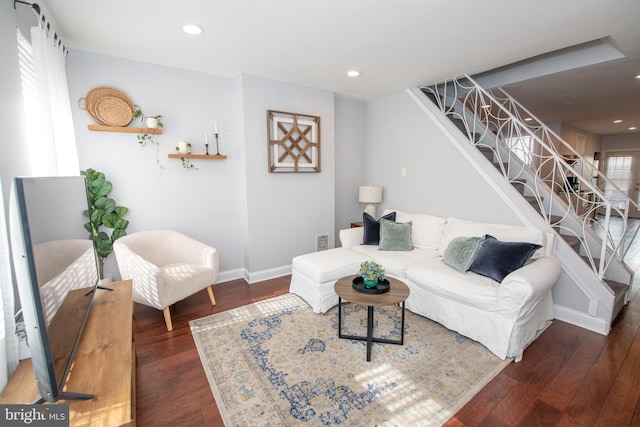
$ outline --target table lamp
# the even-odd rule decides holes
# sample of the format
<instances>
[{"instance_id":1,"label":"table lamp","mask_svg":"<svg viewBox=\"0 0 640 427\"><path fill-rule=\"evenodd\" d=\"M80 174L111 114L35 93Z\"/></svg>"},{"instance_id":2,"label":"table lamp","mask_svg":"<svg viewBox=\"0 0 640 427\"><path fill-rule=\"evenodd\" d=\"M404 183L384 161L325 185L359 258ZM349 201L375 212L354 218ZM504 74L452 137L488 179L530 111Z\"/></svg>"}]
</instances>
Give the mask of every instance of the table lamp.
<instances>
[{"instance_id":1,"label":"table lamp","mask_svg":"<svg viewBox=\"0 0 640 427\"><path fill-rule=\"evenodd\" d=\"M374 218L377 218L376 213L376 204L381 203L382 199L382 187L378 186L359 186L359 202L366 204L364 211L365 212L370 215Z\"/></svg>"}]
</instances>

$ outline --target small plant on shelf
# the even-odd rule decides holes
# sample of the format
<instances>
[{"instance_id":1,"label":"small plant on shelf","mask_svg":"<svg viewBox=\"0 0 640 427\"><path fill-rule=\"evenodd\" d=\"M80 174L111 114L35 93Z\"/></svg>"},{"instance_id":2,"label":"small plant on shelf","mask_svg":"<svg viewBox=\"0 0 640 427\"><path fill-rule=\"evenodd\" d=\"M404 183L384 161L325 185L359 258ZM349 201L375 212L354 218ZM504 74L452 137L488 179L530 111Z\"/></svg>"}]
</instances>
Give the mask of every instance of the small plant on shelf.
<instances>
[{"instance_id":1,"label":"small plant on shelf","mask_svg":"<svg viewBox=\"0 0 640 427\"><path fill-rule=\"evenodd\" d=\"M359 273L358 273L363 279L365 283L365 286L376 286L379 281L384 280L386 276L385 270L381 265L376 263L372 261L366 261L361 263Z\"/></svg>"},{"instance_id":2,"label":"small plant on shelf","mask_svg":"<svg viewBox=\"0 0 640 427\"><path fill-rule=\"evenodd\" d=\"M141 120L142 125L142 129L152 129L163 128L163 124L161 120L162 116L161 115L149 116L145 115L142 110L138 108L134 113L134 118ZM151 133L143 132L137 135L139 145L145 145L147 142L156 143Z\"/></svg>"},{"instance_id":3,"label":"small plant on shelf","mask_svg":"<svg viewBox=\"0 0 640 427\"><path fill-rule=\"evenodd\" d=\"M180 154L186 155L191 152L191 143L184 141L180 141L175 148L176 152ZM197 170L198 168L192 163L188 157L180 156L180 160L183 167L188 170L193 169Z\"/></svg>"},{"instance_id":4,"label":"small plant on shelf","mask_svg":"<svg viewBox=\"0 0 640 427\"><path fill-rule=\"evenodd\" d=\"M145 115L141 109L137 108L134 113L134 118L140 119L142 125L141 129L154 129L163 128L163 124L161 120L162 115L149 116ZM154 133L142 132L137 135L137 139L140 146L144 146L148 143L156 144L156 160L161 172L165 167L161 164L159 156L159 144L154 139Z\"/></svg>"}]
</instances>

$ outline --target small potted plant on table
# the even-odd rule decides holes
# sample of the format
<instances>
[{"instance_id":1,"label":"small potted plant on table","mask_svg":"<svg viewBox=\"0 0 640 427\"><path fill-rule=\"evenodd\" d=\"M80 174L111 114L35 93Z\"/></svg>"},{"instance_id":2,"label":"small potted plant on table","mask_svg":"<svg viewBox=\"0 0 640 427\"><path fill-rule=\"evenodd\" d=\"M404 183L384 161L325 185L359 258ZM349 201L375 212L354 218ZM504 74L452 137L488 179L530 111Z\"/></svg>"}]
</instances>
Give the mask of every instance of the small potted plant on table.
<instances>
[{"instance_id":1,"label":"small potted plant on table","mask_svg":"<svg viewBox=\"0 0 640 427\"><path fill-rule=\"evenodd\" d=\"M383 266L372 261L366 261L361 263L359 273L358 273L363 279L364 286L368 288L373 288L377 286L379 281L385 280L386 275Z\"/></svg>"}]
</instances>

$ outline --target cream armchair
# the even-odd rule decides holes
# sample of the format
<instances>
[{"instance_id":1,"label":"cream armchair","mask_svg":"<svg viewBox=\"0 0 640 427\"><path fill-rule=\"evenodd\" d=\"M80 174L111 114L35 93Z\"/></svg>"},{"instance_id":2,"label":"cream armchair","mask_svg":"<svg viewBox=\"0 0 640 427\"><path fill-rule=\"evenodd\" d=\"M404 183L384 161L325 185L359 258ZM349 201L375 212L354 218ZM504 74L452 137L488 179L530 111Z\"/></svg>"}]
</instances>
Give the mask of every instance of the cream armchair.
<instances>
[{"instance_id":1,"label":"cream armchair","mask_svg":"<svg viewBox=\"0 0 640 427\"><path fill-rule=\"evenodd\" d=\"M216 282L219 272L219 256L216 249L173 230L150 230L130 234L120 238L113 245L119 270L123 280L133 279L133 301L162 310L168 331L173 330L169 306L201 290L206 288L212 305L216 304L211 285Z\"/></svg>"}]
</instances>

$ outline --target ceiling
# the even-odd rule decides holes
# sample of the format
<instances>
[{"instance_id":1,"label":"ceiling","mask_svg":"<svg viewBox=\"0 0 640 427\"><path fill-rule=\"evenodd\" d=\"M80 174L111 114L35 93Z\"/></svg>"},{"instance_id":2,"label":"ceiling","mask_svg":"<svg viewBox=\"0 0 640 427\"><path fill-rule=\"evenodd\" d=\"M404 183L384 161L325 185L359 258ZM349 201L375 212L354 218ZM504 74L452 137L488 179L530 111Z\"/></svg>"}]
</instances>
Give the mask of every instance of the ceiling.
<instances>
[{"instance_id":1,"label":"ceiling","mask_svg":"<svg viewBox=\"0 0 640 427\"><path fill-rule=\"evenodd\" d=\"M633 77L640 74L640 0L537 0L526 3L510 0L465 0L454 2L443 0L321 0L179 0L38 0L42 10L71 52L76 49L223 76L236 76L242 73L325 89L345 98L367 101L412 87L464 74L472 75L588 41L606 39L625 55L624 59L510 84L505 88L543 121L565 121L597 134L625 133L631 124L640 127L640 80ZM205 29L201 36L186 36L180 28L187 23L199 24ZM346 71L358 69L362 74L356 78L347 77ZM613 125L612 121L618 118L625 120L622 125Z\"/></svg>"}]
</instances>

